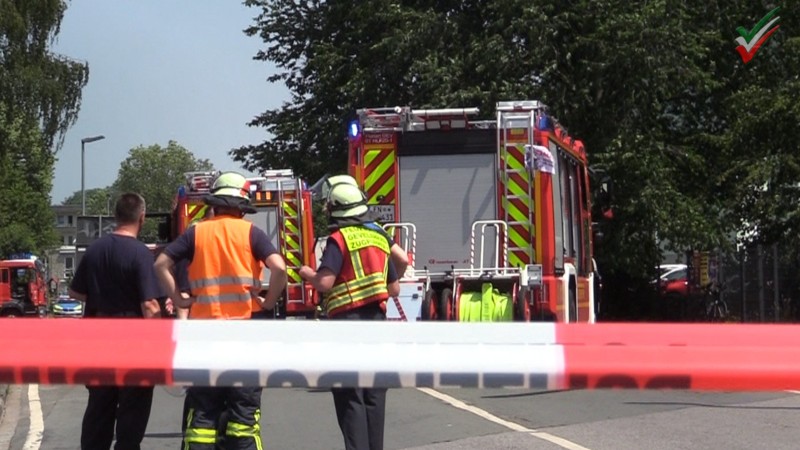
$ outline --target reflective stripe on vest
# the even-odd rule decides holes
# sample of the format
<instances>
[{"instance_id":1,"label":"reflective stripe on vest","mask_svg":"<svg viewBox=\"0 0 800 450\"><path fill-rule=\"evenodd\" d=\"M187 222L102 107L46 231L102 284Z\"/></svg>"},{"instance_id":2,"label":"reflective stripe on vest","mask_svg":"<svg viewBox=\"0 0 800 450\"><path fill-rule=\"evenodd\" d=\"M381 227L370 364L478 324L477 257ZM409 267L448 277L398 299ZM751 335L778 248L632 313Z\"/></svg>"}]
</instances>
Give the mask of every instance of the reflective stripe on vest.
<instances>
[{"instance_id":1,"label":"reflective stripe on vest","mask_svg":"<svg viewBox=\"0 0 800 450\"><path fill-rule=\"evenodd\" d=\"M337 277L335 284L329 292L325 302L326 310L330 316L348 309L353 305L366 303L372 300L384 300L388 298L388 292L386 282L388 267L388 256L390 248L386 237L378 232L362 227L352 226L339 229L343 242L350 257L343 265L343 270ZM369 266L365 266L362 255L369 256Z\"/></svg>"},{"instance_id":2,"label":"reflective stripe on vest","mask_svg":"<svg viewBox=\"0 0 800 450\"><path fill-rule=\"evenodd\" d=\"M196 300L190 310L190 318L209 319L246 319L252 315L251 294L250 289L259 284L253 276L262 270L253 255L250 241L251 223L239 218L228 216L218 216L199 223L194 227L195 239L195 248L193 260L189 267L189 284Z\"/></svg>"}]
</instances>

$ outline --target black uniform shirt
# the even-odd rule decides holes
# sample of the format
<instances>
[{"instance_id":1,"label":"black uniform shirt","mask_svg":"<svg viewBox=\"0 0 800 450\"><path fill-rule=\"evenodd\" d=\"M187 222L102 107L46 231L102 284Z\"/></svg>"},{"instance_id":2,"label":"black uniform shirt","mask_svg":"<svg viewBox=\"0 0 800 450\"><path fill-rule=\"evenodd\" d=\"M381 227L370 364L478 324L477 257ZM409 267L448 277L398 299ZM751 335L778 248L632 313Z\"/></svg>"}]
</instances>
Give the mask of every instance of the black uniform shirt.
<instances>
[{"instance_id":1,"label":"black uniform shirt","mask_svg":"<svg viewBox=\"0 0 800 450\"><path fill-rule=\"evenodd\" d=\"M145 244L133 237L116 234L108 234L90 245L80 262L70 286L74 291L87 296L85 314L90 317L97 316L125 315L143 317L141 303L147 300L158 298L161 294L153 269L154 257Z\"/></svg>"}]
</instances>

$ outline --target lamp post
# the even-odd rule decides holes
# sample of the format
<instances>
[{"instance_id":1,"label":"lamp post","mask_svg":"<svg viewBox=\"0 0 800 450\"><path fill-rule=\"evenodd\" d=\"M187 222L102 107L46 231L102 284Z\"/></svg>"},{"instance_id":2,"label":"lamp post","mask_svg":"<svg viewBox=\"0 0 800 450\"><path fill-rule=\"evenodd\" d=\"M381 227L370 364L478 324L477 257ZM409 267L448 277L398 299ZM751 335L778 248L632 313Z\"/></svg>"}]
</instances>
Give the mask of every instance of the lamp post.
<instances>
[{"instance_id":1,"label":"lamp post","mask_svg":"<svg viewBox=\"0 0 800 450\"><path fill-rule=\"evenodd\" d=\"M85 181L84 162L85 158L85 144L101 140L105 138L103 135L97 135L99 136L88 137L81 139L81 182L82 212L82 216L86 216Z\"/></svg>"}]
</instances>

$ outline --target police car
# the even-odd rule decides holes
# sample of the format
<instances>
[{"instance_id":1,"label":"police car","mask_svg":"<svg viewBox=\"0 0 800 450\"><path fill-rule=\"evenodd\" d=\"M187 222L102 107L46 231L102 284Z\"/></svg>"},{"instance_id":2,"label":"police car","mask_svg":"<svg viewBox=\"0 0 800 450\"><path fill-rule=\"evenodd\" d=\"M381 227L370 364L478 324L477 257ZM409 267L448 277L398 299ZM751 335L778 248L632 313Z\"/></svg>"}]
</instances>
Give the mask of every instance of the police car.
<instances>
[{"instance_id":1,"label":"police car","mask_svg":"<svg viewBox=\"0 0 800 450\"><path fill-rule=\"evenodd\" d=\"M83 317L83 303L80 301L65 295L60 295L53 303L51 309L53 316L58 317Z\"/></svg>"}]
</instances>

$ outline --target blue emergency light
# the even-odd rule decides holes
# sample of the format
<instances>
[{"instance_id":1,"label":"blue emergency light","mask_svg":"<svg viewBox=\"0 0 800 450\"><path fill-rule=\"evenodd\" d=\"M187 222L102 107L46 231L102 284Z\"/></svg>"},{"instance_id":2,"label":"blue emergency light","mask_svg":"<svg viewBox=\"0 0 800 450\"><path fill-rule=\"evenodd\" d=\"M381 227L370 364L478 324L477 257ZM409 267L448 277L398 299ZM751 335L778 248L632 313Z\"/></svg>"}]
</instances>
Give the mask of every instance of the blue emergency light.
<instances>
[{"instance_id":1,"label":"blue emergency light","mask_svg":"<svg viewBox=\"0 0 800 450\"><path fill-rule=\"evenodd\" d=\"M358 121L354 120L349 123L349 135L351 138L355 138L359 136L360 130L360 125Z\"/></svg>"}]
</instances>

